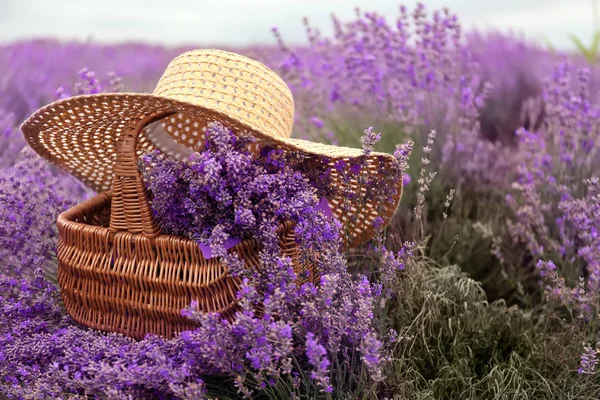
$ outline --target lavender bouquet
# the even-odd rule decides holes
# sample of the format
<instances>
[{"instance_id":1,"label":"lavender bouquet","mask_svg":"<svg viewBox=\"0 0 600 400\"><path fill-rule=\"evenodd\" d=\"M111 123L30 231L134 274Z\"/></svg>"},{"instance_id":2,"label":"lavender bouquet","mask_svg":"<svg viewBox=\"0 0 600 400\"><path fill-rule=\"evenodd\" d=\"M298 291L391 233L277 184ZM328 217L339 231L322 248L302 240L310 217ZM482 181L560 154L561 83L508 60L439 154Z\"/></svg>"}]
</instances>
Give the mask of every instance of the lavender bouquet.
<instances>
[{"instance_id":1,"label":"lavender bouquet","mask_svg":"<svg viewBox=\"0 0 600 400\"><path fill-rule=\"evenodd\" d=\"M163 232L190 238L198 242L206 258L214 256L227 257L227 249L250 237L256 237L262 246L264 254L280 255L277 232L278 227L287 220L295 223L295 238L302 249L301 258L312 256L310 261L318 264L317 254L327 254L326 247L340 248L336 238L341 224L332 218L324 199L319 200L320 193L326 193L327 168L323 166L314 185L302 172L302 155L264 146L255 157L247 146L253 142L253 138L246 135L237 136L233 131L218 123L209 123L205 136L206 140L198 151L192 154L186 163L167 157L158 150L141 157L139 164L152 199L151 204L155 218ZM327 270L327 264L322 263L321 268Z\"/></svg>"}]
</instances>

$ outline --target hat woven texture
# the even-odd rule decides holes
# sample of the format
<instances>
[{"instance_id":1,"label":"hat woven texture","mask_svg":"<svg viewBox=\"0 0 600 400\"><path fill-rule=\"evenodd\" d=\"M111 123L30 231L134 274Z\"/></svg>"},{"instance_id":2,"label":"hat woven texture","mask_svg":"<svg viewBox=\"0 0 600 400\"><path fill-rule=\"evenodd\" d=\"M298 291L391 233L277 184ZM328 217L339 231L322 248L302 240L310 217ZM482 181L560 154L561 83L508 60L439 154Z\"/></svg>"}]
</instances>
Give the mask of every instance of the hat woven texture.
<instances>
[{"instance_id":1,"label":"hat woven texture","mask_svg":"<svg viewBox=\"0 0 600 400\"><path fill-rule=\"evenodd\" d=\"M260 142L284 150L301 152L319 157L331 165L341 159L350 163L351 159L364 156L362 150L319 143L291 138L294 116L294 104L291 91L277 74L259 62L237 54L223 51L202 49L184 53L171 61L152 94L130 93L114 93L77 96L57 101L39 109L24 122L21 128L27 142L38 154L69 172L93 189L100 192L111 188L116 157L116 140L129 121L142 115L173 112L160 122L166 137L181 149L192 151L202 143L207 122L218 121L238 132L249 132ZM351 213L356 213L358 218L348 218L349 211L343 211L344 198L341 193L328 199L333 214L345 225L352 226L351 243L356 245L373 237L373 221L379 215L386 224L396 210L402 192L401 179L397 186L393 198L383 201L375 197L365 198L366 190L353 178L348 185L355 194L352 199ZM374 174L390 169L394 159L390 154L373 152L366 158L367 172ZM137 156L160 147L159 140L153 140L148 126L144 135L140 135L137 146ZM341 173L332 167L332 185L343 186ZM393 179L382 175L381 179Z\"/></svg>"}]
</instances>

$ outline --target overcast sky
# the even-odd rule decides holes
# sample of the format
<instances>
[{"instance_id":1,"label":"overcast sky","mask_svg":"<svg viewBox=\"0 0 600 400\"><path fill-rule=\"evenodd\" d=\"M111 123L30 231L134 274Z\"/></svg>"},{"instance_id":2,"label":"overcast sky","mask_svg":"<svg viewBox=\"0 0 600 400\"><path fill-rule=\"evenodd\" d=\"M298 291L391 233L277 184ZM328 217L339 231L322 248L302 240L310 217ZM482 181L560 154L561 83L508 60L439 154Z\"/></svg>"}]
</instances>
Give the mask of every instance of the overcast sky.
<instances>
[{"instance_id":1,"label":"overcast sky","mask_svg":"<svg viewBox=\"0 0 600 400\"><path fill-rule=\"evenodd\" d=\"M331 32L330 13L335 13L343 19L352 18L355 5L366 11L379 11L391 21L398 15L398 4L402 3L412 8L417 1L374 0L91 0L0 0L0 43L34 37L47 37L84 40L90 38L102 42L142 41L165 44L243 45L250 44L274 44L270 28L278 26L287 43L301 43L305 38L301 19L306 16L325 33ZM572 48L567 36L570 32L590 43L593 27L591 0L424 0L428 9L437 9L447 5L457 15L466 29L477 27L482 29L495 28L519 32L536 39L546 36L557 48Z\"/></svg>"}]
</instances>

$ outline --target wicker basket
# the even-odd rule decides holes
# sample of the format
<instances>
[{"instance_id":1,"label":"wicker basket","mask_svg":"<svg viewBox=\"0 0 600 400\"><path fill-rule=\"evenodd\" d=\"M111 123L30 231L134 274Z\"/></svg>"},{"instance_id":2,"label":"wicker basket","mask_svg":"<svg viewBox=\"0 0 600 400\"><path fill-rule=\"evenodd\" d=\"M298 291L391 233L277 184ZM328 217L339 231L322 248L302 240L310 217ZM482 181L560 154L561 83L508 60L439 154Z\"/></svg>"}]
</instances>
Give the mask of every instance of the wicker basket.
<instances>
[{"instance_id":1,"label":"wicker basket","mask_svg":"<svg viewBox=\"0 0 600 400\"><path fill-rule=\"evenodd\" d=\"M181 315L181 309L187 307L193 299L197 301L203 312L216 311L231 319L237 307L236 298L239 282L217 258L205 259L197 243L190 239L161 233L153 218L144 183L137 167L136 141L145 126L169 114L143 115L143 117L129 122L117 140L113 187L112 191L102 193L70 209L59 216L57 223L59 232L58 257L58 279L66 310L76 322L97 330L120 333L139 339L150 333L169 338L181 331L195 328L195 324ZM281 225L278 232L282 253L293 260L294 268L299 277L317 278L312 268L299 263L298 251L291 222ZM255 239L247 239L230 249L242 258L247 268L259 268L258 253L260 246Z\"/></svg>"}]
</instances>

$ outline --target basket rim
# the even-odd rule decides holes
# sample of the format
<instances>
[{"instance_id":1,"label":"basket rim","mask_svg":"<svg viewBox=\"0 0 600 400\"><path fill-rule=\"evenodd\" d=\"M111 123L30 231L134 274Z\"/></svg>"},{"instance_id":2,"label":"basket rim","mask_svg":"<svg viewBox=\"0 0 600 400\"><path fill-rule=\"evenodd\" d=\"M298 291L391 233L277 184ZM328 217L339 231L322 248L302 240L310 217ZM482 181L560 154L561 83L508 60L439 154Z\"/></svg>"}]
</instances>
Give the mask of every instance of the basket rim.
<instances>
[{"instance_id":1,"label":"basket rim","mask_svg":"<svg viewBox=\"0 0 600 400\"><path fill-rule=\"evenodd\" d=\"M81 222L74 221L75 218L79 216L85 211L92 209L97 209L103 207L112 200L112 190L108 190L97 194L86 200L68 209L60 214L57 219L57 227L61 228L82 229L93 227L100 232L107 232L111 228L101 226L88 224ZM161 232L157 237L148 240L163 240L171 238L175 239L183 244L194 245L199 246L198 242L184 236L177 235ZM252 248L258 248L260 244L255 237L250 237L241 240L239 243L227 250L229 252L235 251L239 248L252 246ZM295 224L292 220L280 224L275 234L280 236L283 232L294 228ZM128 235L136 236L143 235L142 233L131 233L127 232ZM113 232L116 234L122 233L120 232Z\"/></svg>"}]
</instances>

